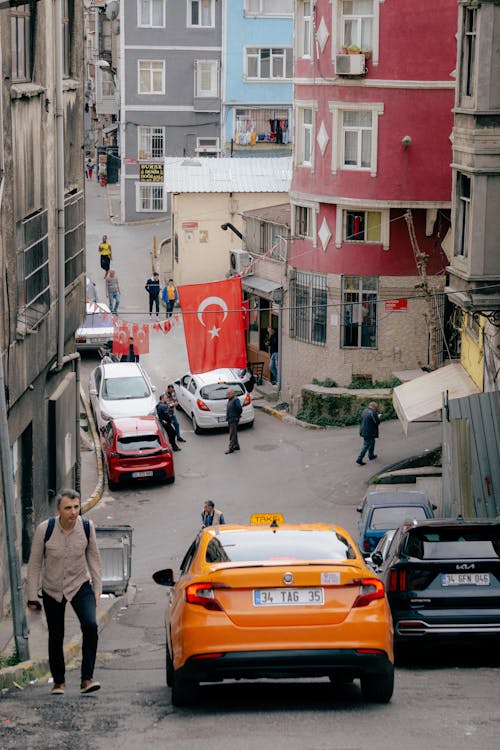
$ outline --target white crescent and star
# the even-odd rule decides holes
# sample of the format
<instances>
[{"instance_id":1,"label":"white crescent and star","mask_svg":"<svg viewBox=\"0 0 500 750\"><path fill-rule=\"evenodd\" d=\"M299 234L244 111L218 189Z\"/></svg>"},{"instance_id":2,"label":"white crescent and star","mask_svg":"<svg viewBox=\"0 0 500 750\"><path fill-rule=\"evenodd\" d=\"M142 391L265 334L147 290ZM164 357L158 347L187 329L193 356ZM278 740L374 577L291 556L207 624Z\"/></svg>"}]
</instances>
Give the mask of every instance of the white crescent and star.
<instances>
[{"instance_id":1,"label":"white crescent and star","mask_svg":"<svg viewBox=\"0 0 500 750\"><path fill-rule=\"evenodd\" d=\"M203 313L208 306L212 305L220 307L223 312L223 323L228 315L228 310L226 302L221 298L216 296L212 296L204 299L200 304L197 311L197 316L201 324L206 327L206 325L203 319ZM207 330L212 339L219 336L220 326L218 329L214 324L212 328Z\"/></svg>"}]
</instances>

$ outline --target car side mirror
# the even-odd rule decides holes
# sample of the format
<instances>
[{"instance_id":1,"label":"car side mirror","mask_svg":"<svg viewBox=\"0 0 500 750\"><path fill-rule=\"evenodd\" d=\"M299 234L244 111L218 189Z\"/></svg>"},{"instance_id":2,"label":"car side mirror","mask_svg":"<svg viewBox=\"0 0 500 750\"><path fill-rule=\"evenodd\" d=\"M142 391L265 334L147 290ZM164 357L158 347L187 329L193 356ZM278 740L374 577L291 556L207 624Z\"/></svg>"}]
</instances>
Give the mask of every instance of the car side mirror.
<instances>
[{"instance_id":1,"label":"car side mirror","mask_svg":"<svg viewBox=\"0 0 500 750\"><path fill-rule=\"evenodd\" d=\"M431 506L433 510L433 511L437 510L437 505L433 504L431 504Z\"/></svg>"},{"instance_id":2,"label":"car side mirror","mask_svg":"<svg viewBox=\"0 0 500 750\"><path fill-rule=\"evenodd\" d=\"M94 388L93 388L89 390L89 394L92 395L96 396L97 394L97 390Z\"/></svg>"},{"instance_id":3,"label":"car side mirror","mask_svg":"<svg viewBox=\"0 0 500 750\"><path fill-rule=\"evenodd\" d=\"M162 569L154 573L152 577L155 582L156 583L163 586L171 587L175 585L174 575L172 569Z\"/></svg>"},{"instance_id":4,"label":"car side mirror","mask_svg":"<svg viewBox=\"0 0 500 750\"><path fill-rule=\"evenodd\" d=\"M381 566L383 562L383 557L381 552L379 551L374 551L371 556L372 563L377 566Z\"/></svg>"},{"instance_id":5,"label":"car side mirror","mask_svg":"<svg viewBox=\"0 0 500 750\"><path fill-rule=\"evenodd\" d=\"M156 386L154 385L151 386L152 392L156 392Z\"/></svg>"}]
</instances>

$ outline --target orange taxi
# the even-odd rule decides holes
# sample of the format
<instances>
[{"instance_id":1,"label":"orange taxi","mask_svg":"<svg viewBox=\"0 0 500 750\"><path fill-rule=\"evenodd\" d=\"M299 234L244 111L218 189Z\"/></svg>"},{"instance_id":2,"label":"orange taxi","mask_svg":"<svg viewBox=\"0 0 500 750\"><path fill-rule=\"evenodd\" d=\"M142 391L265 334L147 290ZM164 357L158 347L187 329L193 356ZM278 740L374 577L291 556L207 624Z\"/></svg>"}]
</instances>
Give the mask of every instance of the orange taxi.
<instances>
[{"instance_id":1,"label":"orange taxi","mask_svg":"<svg viewBox=\"0 0 500 750\"><path fill-rule=\"evenodd\" d=\"M392 621L383 583L368 567L348 533L336 525L318 523L284 524L281 518L264 514L256 517L251 525L220 525L202 529L185 554L177 581L171 569L159 570L152 576L158 584L169 587L166 614L166 675L174 706L180 706L195 702L199 683L228 679L302 677L329 677L333 682L360 679L362 696L366 701L387 703L392 698L394 677Z\"/></svg>"}]
</instances>

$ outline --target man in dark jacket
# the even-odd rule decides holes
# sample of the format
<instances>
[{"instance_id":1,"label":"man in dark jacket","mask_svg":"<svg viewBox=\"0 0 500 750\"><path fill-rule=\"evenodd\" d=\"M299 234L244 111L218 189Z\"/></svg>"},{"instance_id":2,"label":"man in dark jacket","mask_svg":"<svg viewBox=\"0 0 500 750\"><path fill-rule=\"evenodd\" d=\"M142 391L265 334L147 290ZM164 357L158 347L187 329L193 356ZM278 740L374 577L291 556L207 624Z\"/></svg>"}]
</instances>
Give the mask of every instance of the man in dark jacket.
<instances>
[{"instance_id":1,"label":"man in dark jacket","mask_svg":"<svg viewBox=\"0 0 500 750\"><path fill-rule=\"evenodd\" d=\"M162 393L159 401L156 407L157 415L160 423L166 431L173 451L181 451L181 448L176 443L176 433L171 419L169 406L167 402L167 393Z\"/></svg>"},{"instance_id":2,"label":"man in dark jacket","mask_svg":"<svg viewBox=\"0 0 500 750\"><path fill-rule=\"evenodd\" d=\"M159 278L159 274L155 271L152 276L153 277L148 278L146 282L145 289L148 293L149 297L149 312L150 318L152 314L153 304L155 305L156 313L156 317L159 317L160 284Z\"/></svg>"},{"instance_id":3,"label":"man in dark jacket","mask_svg":"<svg viewBox=\"0 0 500 750\"><path fill-rule=\"evenodd\" d=\"M237 431L242 411L242 407L239 398L235 396L234 389L233 391L230 387L227 392L227 398L226 417L229 427L229 445L228 450L224 453L229 454L240 450Z\"/></svg>"},{"instance_id":4,"label":"man in dark jacket","mask_svg":"<svg viewBox=\"0 0 500 750\"><path fill-rule=\"evenodd\" d=\"M375 441L379 436L379 431L378 427L380 423L380 416L377 411L377 402L370 402L367 408L363 409L360 422L360 434L363 438L363 446L356 460L357 465L365 465L363 458L368 451L368 458L372 460L376 459L378 455L374 454Z\"/></svg>"}]
</instances>

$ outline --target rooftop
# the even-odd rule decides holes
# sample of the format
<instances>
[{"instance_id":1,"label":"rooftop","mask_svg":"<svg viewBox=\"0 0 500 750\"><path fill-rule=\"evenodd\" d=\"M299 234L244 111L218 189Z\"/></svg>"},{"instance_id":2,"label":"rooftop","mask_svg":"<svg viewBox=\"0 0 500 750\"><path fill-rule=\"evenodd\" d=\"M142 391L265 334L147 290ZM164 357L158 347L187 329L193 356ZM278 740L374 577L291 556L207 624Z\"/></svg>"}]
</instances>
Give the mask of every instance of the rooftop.
<instances>
[{"instance_id":1,"label":"rooftop","mask_svg":"<svg viewBox=\"0 0 500 750\"><path fill-rule=\"evenodd\" d=\"M292 170L292 157L286 157L264 158L255 157L238 159L201 157L192 158L180 157L165 157L165 188L167 192L186 193L198 193L233 192L237 193L274 192L289 192Z\"/></svg>"}]
</instances>

